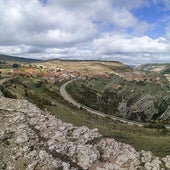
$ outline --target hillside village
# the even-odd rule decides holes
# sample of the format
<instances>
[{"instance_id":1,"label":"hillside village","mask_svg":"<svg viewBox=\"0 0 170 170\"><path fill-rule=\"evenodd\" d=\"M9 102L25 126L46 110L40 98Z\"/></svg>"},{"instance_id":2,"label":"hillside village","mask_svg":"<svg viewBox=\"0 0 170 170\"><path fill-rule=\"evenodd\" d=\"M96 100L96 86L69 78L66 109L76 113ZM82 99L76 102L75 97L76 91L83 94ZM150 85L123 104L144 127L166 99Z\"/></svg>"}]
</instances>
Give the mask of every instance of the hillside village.
<instances>
[{"instance_id":1,"label":"hillside village","mask_svg":"<svg viewBox=\"0 0 170 170\"><path fill-rule=\"evenodd\" d=\"M98 78L108 78L110 74L115 74L123 78L128 81L155 81L158 83L160 82L160 78L158 73L154 72L149 74L141 71L139 70L134 70L123 68L126 70L119 71L119 70L116 65L114 69L98 70L98 66L96 69L94 66L94 70L91 70L91 66L86 66L87 70L83 70L77 69L77 65L73 63L72 69L68 68L61 64L56 63L48 65L45 64L47 63L40 63L24 64L26 63L19 64L17 68L14 68L13 65L17 63L0 62L0 73L3 74L14 76L21 75L29 77L41 77L45 78L48 82L53 83L60 81L78 78L85 79L90 79L95 77ZM164 75L168 78L168 74ZM96 64L100 64L100 61L99 63Z\"/></svg>"},{"instance_id":2,"label":"hillside village","mask_svg":"<svg viewBox=\"0 0 170 170\"><path fill-rule=\"evenodd\" d=\"M54 83L57 81L62 82L60 81L66 80L78 78L87 79L91 77L95 77L102 78L108 77L108 73L107 72L103 73L97 73L99 74L94 73L90 73L88 74L85 72L74 71L66 70L62 68L56 67L56 65L55 65L51 67L50 68L45 66L42 64L22 64L17 68L8 68L4 69L0 68L0 70L1 74L5 74L14 76L21 75L29 77L41 77L45 78L48 82L53 83Z\"/></svg>"}]
</instances>

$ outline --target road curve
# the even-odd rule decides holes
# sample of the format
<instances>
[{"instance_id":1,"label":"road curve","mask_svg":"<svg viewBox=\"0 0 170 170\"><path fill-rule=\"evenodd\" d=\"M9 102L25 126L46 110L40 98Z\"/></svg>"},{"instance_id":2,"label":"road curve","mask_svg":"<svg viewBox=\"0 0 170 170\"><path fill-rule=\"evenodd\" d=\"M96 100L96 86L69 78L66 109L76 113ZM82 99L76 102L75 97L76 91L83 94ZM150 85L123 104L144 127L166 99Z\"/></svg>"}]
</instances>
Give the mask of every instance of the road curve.
<instances>
[{"instance_id":1,"label":"road curve","mask_svg":"<svg viewBox=\"0 0 170 170\"><path fill-rule=\"evenodd\" d=\"M118 122L126 123L132 125L136 125L140 127L144 126L146 124L141 122L132 121L125 119L110 115L106 114L102 112L98 111L86 106L79 103L72 98L66 90L67 89L65 89L67 85L73 81L77 80L75 79L73 80L67 81L67 82L63 84L60 88L60 93L63 98L67 101L71 103L79 108L81 107L82 108L93 114L103 117L107 117L106 116L113 120L120 121Z\"/></svg>"},{"instance_id":2,"label":"road curve","mask_svg":"<svg viewBox=\"0 0 170 170\"><path fill-rule=\"evenodd\" d=\"M81 104L74 100L66 90L67 89L65 89L67 85L73 81L77 80L75 79L68 81L61 86L60 89L60 93L62 97L66 100L79 108L81 107L82 108L93 114L97 115L101 117L106 117L106 116L113 120L114 120L124 123L132 125L136 125L137 126L142 127L147 124L145 123L134 121L129 120L125 119L110 115L104 113L93 109L84 105ZM170 129L170 125L165 125L166 129Z\"/></svg>"}]
</instances>

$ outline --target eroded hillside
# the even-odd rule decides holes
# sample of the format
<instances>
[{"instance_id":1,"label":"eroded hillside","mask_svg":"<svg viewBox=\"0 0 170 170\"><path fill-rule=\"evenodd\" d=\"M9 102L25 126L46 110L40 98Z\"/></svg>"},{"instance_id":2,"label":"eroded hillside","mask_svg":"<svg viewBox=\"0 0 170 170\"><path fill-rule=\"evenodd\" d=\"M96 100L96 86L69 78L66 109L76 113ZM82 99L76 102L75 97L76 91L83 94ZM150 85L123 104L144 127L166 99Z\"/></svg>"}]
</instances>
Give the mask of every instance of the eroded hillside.
<instances>
[{"instance_id":1,"label":"eroded hillside","mask_svg":"<svg viewBox=\"0 0 170 170\"><path fill-rule=\"evenodd\" d=\"M161 120L166 122L170 122L170 85L165 77L155 73L147 74L143 76L143 80L135 78L133 80L129 80L126 73L123 76L113 74L108 78L102 79L98 78L94 78L83 80L79 80L75 81L67 87L67 89L73 98L83 104L108 114L114 115L128 119L133 120L145 122L149 122L153 120ZM133 75L133 73L130 74Z\"/></svg>"},{"instance_id":2,"label":"eroded hillside","mask_svg":"<svg viewBox=\"0 0 170 170\"><path fill-rule=\"evenodd\" d=\"M169 63L165 64L167 63L163 64L151 64L141 65L137 67L136 66L136 70L138 70L148 73L153 72L165 75L168 80L170 81L170 65Z\"/></svg>"}]
</instances>

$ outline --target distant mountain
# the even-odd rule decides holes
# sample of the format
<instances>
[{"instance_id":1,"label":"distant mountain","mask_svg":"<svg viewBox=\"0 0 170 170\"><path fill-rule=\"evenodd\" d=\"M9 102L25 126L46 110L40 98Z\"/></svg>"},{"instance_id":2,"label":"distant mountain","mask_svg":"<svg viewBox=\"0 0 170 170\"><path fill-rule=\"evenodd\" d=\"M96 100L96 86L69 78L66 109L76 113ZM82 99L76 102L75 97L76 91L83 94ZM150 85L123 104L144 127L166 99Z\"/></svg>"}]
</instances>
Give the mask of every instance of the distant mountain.
<instances>
[{"instance_id":1,"label":"distant mountain","mask_svg":"<svg viewBox=\"0 0 170 170\"><path fill-rule=\"evenodd\" d=\"M135 64L126 64L133 69L134 68L138 66Z\"/></svg>"},{"instance_id":2,"label":"distant mountain","mask_svg":"<svg viewBox=\"0 0 170 170\"><path fill-rule=\"evenodd\" d=\"M30 62L28 63L40 61L42 60L32 59L21 57L10 56L8 55L0 54L0 61L8 61L21 62L27 62L25 63Z\"/></svg>"}]
</instances>

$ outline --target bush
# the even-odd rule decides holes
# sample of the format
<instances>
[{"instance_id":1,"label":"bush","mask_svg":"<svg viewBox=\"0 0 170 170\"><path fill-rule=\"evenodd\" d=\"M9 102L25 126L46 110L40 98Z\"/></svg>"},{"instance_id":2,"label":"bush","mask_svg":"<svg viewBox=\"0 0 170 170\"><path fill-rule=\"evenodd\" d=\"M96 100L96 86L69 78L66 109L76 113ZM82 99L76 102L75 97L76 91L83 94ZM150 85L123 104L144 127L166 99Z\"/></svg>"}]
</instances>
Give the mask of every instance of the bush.
<instances>
[{"instance_id":1,"label":"bush","mask_svg":"<svg viewBox=\"0 0 170 170\"><path fill-rule=\"evenodd\" d=\"M13 68L17 68L16 69L20 67L20 65L16 63L15 62L12 66Z\"/></svg>"},{"instance_id":2,"label":"bush","mask_svg":"<svg viewBox=\"0 0 170 170\"><path fill-rule=\"evenodd\" d=\"M17 98L16 94L15 94L10 90L6 88L2 88L1 90L5 97L10 98L18 99Z\"/></svg>"},{"instance_id":3,"label":"bush","mask_svg":"<svg viewBox=\"0 0 170 170\"><path fill-rule=\"evenodd\" d=\"M166 129L164 124L160 122L155 122L151 123L145 125L146 128L157 129Z\"/></svg>"}]
</instances>

